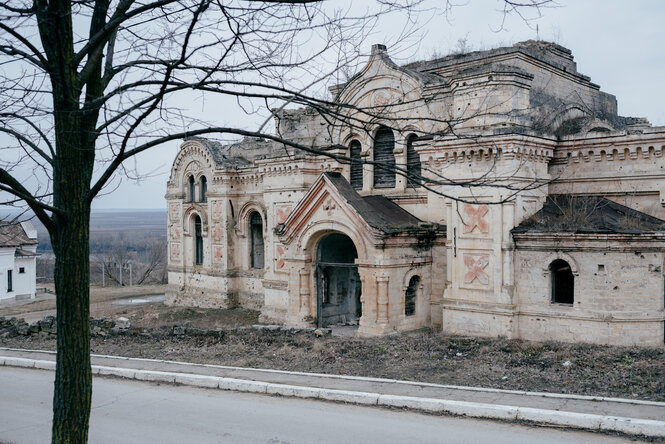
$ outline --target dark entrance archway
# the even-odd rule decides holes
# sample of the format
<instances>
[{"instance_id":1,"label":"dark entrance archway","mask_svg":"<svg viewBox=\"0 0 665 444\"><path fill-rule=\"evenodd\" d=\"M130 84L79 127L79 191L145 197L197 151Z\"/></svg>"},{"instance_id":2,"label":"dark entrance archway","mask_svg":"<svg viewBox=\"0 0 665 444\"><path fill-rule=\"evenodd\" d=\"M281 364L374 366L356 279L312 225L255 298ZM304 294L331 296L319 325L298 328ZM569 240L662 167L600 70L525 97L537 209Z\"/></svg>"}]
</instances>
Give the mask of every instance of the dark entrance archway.
<instances>
[{"instance_id":1,"label":"dark entrance archway","mask_svg":"<svg viewBox=\"0 0 665 444\"><path fill-rule=\"evenodd\" d=\"M317 249L316 277L317 281L317 326L322 327L333 325L357 325L362 313L360 298L362 289L360 278L355 260L358 256L356 248L352 240L346 235L339 233L332 233L322 238Z\"/></svg>"}]
</instances>

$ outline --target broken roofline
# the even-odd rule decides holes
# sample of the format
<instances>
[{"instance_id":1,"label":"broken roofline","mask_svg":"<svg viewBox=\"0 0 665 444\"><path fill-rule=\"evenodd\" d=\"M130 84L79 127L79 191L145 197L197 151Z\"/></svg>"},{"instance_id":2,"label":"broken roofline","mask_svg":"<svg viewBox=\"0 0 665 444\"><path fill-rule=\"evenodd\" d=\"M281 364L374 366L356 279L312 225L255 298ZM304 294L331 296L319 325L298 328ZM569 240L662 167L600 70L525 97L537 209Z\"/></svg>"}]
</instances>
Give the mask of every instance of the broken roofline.
<instances>
[{"instance_id":1,"label":"broken roofline","mask_svg":"<svg viewBox=\"0 0 665 444\"><path fill-rule=\"evenodd\" d=\"M590 77L579 73L571 50L555 43L537 40L527 40L510 45L486 50L481 50L460 54L450 54L440 58L411 62L400 66L395 64L387 55L387 46L380 44L372 45L372 56L378 56L386 58L392 66L396 69L417 77L427 76L424 83L446 83L444 78L429 72L437 69L446 68L481 61L486 61L507 55L519 53L545 64L549 65L561 71L577 78L595 89L600 89L599 85L592 83ZM334 85L329 88L334 98L350 83L360 76L363 70L353 76L346 82Z\"/></svg>"}]
</instances>

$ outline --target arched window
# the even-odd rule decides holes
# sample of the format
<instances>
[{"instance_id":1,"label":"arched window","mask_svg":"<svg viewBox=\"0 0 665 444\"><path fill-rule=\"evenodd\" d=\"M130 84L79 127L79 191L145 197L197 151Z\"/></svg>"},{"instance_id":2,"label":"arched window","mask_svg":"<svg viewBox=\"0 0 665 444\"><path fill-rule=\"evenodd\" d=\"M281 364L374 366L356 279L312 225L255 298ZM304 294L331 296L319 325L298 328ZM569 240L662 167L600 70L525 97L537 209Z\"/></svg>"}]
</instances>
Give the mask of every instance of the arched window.
<instances>
[{"instance_id":1,"label":"arched window","mask_svg":"<svg viewBox=\"0 0 665 444\"><path fill-rule=\"evenodd\" d=\"M420 286L420 276L413 276L410 280L407 289L405 293L405 315L410 316L415 314L416 306L416 299L418 287Z\"/></svg>"},{"instance_id":2,"label":"arched window","mask_svg":"<svg viewBox=\"0 0 665 444\"><path fill-rule=\"evenodd\" d=\"M363 174L362 165L360 157L361 149L361 145L359 141L355 140L350 143L350 156L351 160L350 169L350 182L351 186L355 189L362 189L363 185Z\"/></svg>"},{"instance_id":3,"label":"arched window","mask_svg":"<svg viewBox=\"0 0 665 444\"><path fill-rule=\"evenodd\" d=\"M416 135L411 135L407 141L407 187L413 188L417 188L421 186L421 166L420 157L414 148L413 144L417 137Z\"/></svg>"},{"instance_id":4,"label":"arched window","mask_svg":"<svg viewBox=\"0 0 665 444\"><path fill-rule=\"evenodd\" d=\"M197 214L194 219L195 231L195 265L203 265L203 249L202 226L201 219Z\"/></svg>"},{"instance_id":5,"label":"arched window","mask_svg":"<svg viewBox=\"0 0 665 444\"><path fill-rule=\"evenodd\" d=\"M200 202L207 202L207 196L206 198L207 188L207 180L205 176L201 176L200 183Z\"/></svg>"},{"instance_id":6,"label":"arched window","mask_svg":"<svg viewBox=\"0 0 665 444\"><path fill-rule=\"evenodd\" d=\"M550 264L549 268L551 276L551 280L552 292L551 299L553 303L570 304L574 304L574 277L570 265L565 261L561 259L556 259Z\"/></svg>"},{"instance_id":7,"label":"arched window","mask_svg":"<svg viewBox=\"0 0 665 444\"><path fill-rule=\"evenodd\" d=\"M195 180L193 176L189 176L188 182L189 186L188 191L189 197L188 195L189 201L190 202L195 202Z\"/></svg>"},{"instance_id":8,"label":"arched window","mask_svg":"<svg viewBox=\"0 0 665 444\"><path fill-rule=\"evenodd\" d=\"M395 167L394 146L395 142L392 130L386 127L380 127L375 136L374 143L374 188L394 188L396 183L395 176Z\"/></svg>"},{"instance_id":9,"label":"arched window","mask_svg":"<svg viewBox=\"0 0 665 444\"><path fill-rule=\"evenodd\" d=\"M257 212L255 211L250 214L249 220L250 228L250 268L263 269L264 267L264 250L263 227L262 216Z\"/></svg>"}]
</instances>

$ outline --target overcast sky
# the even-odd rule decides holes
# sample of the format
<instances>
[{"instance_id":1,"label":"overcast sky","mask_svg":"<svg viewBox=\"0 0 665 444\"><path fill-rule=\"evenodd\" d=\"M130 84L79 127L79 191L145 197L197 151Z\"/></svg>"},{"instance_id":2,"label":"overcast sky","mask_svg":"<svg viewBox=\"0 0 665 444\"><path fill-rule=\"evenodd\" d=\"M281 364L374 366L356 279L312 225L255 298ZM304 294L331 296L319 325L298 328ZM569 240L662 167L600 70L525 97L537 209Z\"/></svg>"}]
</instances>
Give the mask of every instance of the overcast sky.
<instances>
[{"instance_id":1,"label":"overcast sky","mask_svg":"<svg viewBox=\"0 0 665 444\"><path fill-rule=\"evenodd\" d=\"M518 16L509 17L501 30L502 14L496 10L504 3L499 0L451 0L459 4L447 17L433 15L422 27L426 35L418 47L411 47L396 54L394 29L399 29L395 22L386 21L379 26L365 48L368 53L373 43L387 43L389 52L400 63L431 58L433 54L444 55L457 48L459 39L464 39L471 50L488 49L536 38L555 42L572 50L579 72L588 76L605 91L617 97L620 115L646 117L655 126L665 126L665 48L665 2L660 0L641 1L609 0L558 0L559 7L543 9L541 17L526 24ZM147 176L138 183L125 177L116 178L108 193L95 201L92 208L99 209L144 208L149 209L166 208L164 197L171 164L178 150L178 143L174 142L148 152L136 159L137 170ZM220 124L231 121L239 112L230 106L219 114Z\"/></svg>"}]
</instances>

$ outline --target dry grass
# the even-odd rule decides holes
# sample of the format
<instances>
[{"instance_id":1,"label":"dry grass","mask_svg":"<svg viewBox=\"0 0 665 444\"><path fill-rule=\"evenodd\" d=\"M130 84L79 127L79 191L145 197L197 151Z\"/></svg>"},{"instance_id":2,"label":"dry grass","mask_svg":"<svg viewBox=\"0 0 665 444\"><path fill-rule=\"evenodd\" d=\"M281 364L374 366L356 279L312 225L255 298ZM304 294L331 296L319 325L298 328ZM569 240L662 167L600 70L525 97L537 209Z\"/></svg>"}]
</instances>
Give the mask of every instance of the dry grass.
<instances>
[{"instance_id":1,"label":"dry grass","mask_svg":"<svg viewBox=\"0 0 665 444\"><path fill-rule=\"evenodd\" d=\"M449 336L427 330L369 339L330 337L319 338L310 333L244 329L230 330L236 327L258 323L258 312L244 309L195 309L152 304L141 306L127 306L115 314L129 317L135 327L127 336L92 337L92 353L186 361L200 363L389 378L447 384L489 387L505 389L622 397L665 402L665 348L618 347ZM54 349L56 343L52 337L32 337L0 338L1 346L37 349ZM208 329L225 328L226 335L204 336L173 336L171 327L175 324Z\"/></svg>"}]
</instances>

